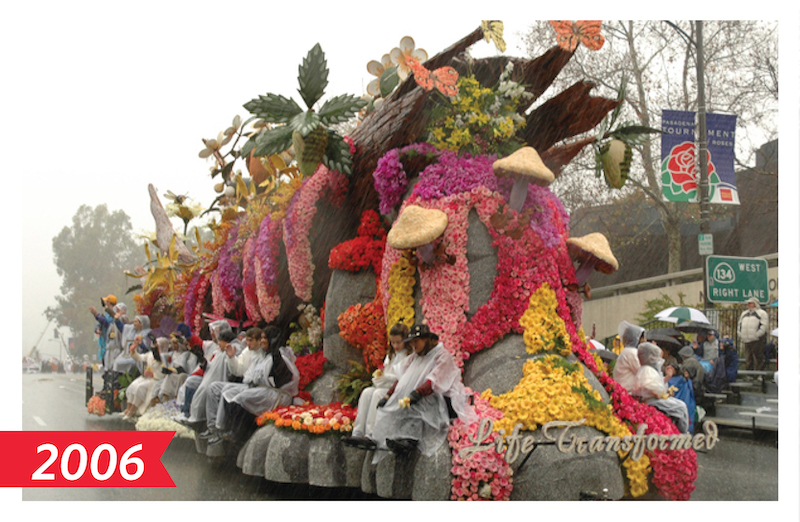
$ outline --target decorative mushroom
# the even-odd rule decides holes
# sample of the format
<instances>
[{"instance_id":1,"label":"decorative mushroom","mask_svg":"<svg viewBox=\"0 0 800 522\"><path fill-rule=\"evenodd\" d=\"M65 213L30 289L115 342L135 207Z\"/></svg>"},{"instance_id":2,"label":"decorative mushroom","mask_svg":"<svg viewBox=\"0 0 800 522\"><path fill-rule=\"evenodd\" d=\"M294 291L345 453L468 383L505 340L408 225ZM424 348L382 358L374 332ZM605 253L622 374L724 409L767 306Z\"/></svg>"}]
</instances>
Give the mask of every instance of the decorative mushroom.
<instances>
[{"instance_id":1,"label":"decorative mushroom","mask_svg":"<svg viewBox=\"0 0 800 522\"><path fill-rule=\"evenodd\" d=\"M434 264L435 258L433 248L433 241L443 233L448 224L447 215L442 211L435 209L427 209L414 205L408 205L403 210L387 235L387 242L394 249L404 249L417 248L417 254L422 262L428 265Z\"/></svg>"},{"instance_id":2,"label":"decorative mushroom","mask_svg":"<svg viewBox=\"0 0 800 522\"><path fill-rule=\"evenodd\" d=\"M534 148L526 146L506 157L498 160L493 163L495 174L500 177L513 177L515 181L509 199L509 206L517 212L521 210L527 196L528 185L532 182L542 186L549 186L555 179L553 172L547 168Z\"/></svg>"},{"instance_id":3,"label":"decorative mushroom","mask_svg":"<svg viewBox=\"0 0 800 522\"><path fill-rule=\"evenodd\" d=\"M577 285L580 287L585 285L586 281L593 270L596 270L602 273L609 274L617 270L619 266L618 262L611 251L609 244L605 236L600 233L592 233L582 237L567 239L567 245L569 253L572 259L581 263L576 272Z\"/></svg>"}]
</instances>

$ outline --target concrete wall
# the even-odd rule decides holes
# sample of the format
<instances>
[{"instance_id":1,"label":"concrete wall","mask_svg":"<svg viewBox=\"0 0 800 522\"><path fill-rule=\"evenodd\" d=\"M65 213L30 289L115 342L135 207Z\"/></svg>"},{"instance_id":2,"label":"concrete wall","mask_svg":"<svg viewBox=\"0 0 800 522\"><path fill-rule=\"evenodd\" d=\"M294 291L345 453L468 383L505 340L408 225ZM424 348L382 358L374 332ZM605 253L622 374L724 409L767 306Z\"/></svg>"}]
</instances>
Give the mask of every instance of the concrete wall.
<instances>
[{"instance_id":1,"label":"concrete wall","mask_svg":"<svg viewBox=\"0 0 800 522\"><path fill-rule=\"evenodd\" d=\"M634 281L627 284L615 285L612 291L602 288L592 289L592 299L584 299L582 320L584 332L590 336L594 324L596 329L594 337L600 340L617 333L617 326L623 319L633 323L636 319L645 309L647 301L658 298L663 294L670 296L675 302L679 302L679 293L685 294L684 302L690 305L702 302L703 298L702 270L696 270L697 276L695 281L673 284L672 280L666 279L659 288L649 288L645 290L635 291L636 287L642 285L641 281ZM768 268L770 300L778 299L778 266Z\"/></svg>"}]
</instances>

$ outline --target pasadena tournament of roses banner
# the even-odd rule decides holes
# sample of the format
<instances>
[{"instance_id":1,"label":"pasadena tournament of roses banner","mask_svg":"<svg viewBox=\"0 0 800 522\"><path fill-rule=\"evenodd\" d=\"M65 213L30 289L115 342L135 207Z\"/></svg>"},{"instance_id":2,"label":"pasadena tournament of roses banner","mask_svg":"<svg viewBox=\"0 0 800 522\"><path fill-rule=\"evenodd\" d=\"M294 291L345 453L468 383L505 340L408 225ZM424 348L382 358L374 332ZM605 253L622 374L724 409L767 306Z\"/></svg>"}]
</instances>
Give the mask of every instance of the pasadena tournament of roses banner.
<instances>
[{"instance_id":1,"label":"pasadena tournament of roses banner","mask_svg":"<svg viewBox=\"0 0 800 522\"><path fill-rule=\"evenodd\" d=\"M696 161L695 125L696 113L692 111L682 111L662 110L661 162L662 192L667 201L695 203L699 202L699 167ZM739 204L734 167L734 152L736 121L736 115L729 115L706 113L709 192L709 202L720 204Z\"/></svg>"}]
</instances>

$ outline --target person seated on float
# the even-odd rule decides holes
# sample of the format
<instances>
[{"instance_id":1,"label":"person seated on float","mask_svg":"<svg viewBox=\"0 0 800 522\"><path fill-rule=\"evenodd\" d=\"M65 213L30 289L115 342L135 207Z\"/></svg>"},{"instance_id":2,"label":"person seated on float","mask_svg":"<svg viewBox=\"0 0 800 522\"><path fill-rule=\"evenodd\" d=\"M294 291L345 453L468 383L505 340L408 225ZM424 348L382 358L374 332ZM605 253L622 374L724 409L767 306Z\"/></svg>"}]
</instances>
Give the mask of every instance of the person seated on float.
<instances>
[{"instance_id":1,"label":"person seated on float","mask_svg":"<svg viewBox=\"0 0 800 522\"><path fill-rule=\"evenodd\" d=\"M703 405L705 400L705 390L704 385L705 373L705 369L697 358L691 346L687 345L680 349L678 354L681 364L680 368L684 377L692 382L693 387L697 404Z\"/></svg>"},{"instance_id":2,"label":"person seated on float","mask_svg":"<svg viewBox=\"0 0 800 522\"><path fill-rule=\"evenodd\" d=\"M194 351L189 343L181 336L171 335L170 340L172 346L171 359L171 363L163 368L166 377L162 380L157 396L162 403L167 402L172 399L176 399L178 391L182 385L193 372L198 369L199 365L198 355L203 356L200 348L201 342L199 338L190 338L190 342L194 342Z\"/></svg>"},{"instance_id":3,"label":"person seated on float","mask_svg":"<svg viewBox=\"0 0 800 522\"><path fill-rule=\"evenodd\" d=\"M206 400L209 387L213 382L222 381L227 381L230 375L227 362L228 358L217 342L224 335L232 340L236 337L227 321L221 320L210 323L209 328L213 340L204 342L204 349L208 363L199 384L190 378L184 384L186 391L184 402L191 400L189 408L189 416L185 423L191 425L205 426L206 417ZM195 387L194 394L190 392L189 386Z\"/></svg>"},{"instance_id":4,"label":"person seated on float","mask_svg":"<svg viewBox=\"0 0 800 522\"><path fill-rule=\"evenodd\" d=\"M404 342L410 342L414 352L409 358L404 370L398 381L379 402L372 436L378 449L388 449L399 454L404 454L416 448L424 455L430 457L446 440L451 419L456 417L468 424L477 421L477 416L468 401L466 391L461 379L461 373L452 356L427 325L414 325ZM386 455L386 451L376 451L373 463L377 463Z\"/></svg>"},{"instance_id":5,"label":"person seated on float","mask_svg":"<svg viewBox=\"0 0 800 522\"><path fill-rule=\"evenodd\" d=\"M295 363L296 357L294 351L283 343L283 333L278 327L268 326L260 336L261 352L266 355L258 359L250 367L244 377L245 389L235 386L228 386L223 389L221 407L217 413L216 430L222 433L222 438L236 442L243 442L254 432L257 426L255 420L260 415L277 407L290 405L299 392L300 375ZM219 440L209 439L209 444L219 443Z\"/></svg>"},{"instance_id":6,"label":"person seated on float","mask_svg":"<svg viewBox=\"0 0 800 522\"><path fill-rule=\"evenodd\" d=\"M161 370L162 366L162 352L168 351L169 345L167 338L158 338L151 351L143 355L138 353L138 348L144 345L141 336L137 335L129 348L129 352L134 360L143 364L143 374L132 381L126 391L127 408L123 414L123 419L127 419L135 414L143 415L151 403L153 390L157 382L163 379L164 375Z\"/></svg>"},{"instance_id":7,"label":"person seated on float","mask_svg":"<svg viewBox=\"0 0 800 522\"><path fill-rule=\"evenodd\" d=\"M646 330L639 326L631 324L626 321L622 321L618 327L618 334L623 347L615 363L612 378L629 392L632 390L636 380L636 375L641 365L637 355L637 348L639 344L645 341L644 335Z\"/></svg>"},{"instance_id":8,"label":"person seated on float","mask_svg":"<svg viewBox=\"0 0 800 522\"><path fill-rule=\"evenodd\" d=\"M205 341L194 334L189 340L190 351L195 357L197 364L195 368L189 374L178 388L176 399L176 403L180 410L181 414L178 419L179 422L187 421L190 414L190 407L193 396L199 385L208 366L208 361L205 354L203 345ZM211 329L209 326L209 335L216 335L210 333Z\"/></svg>"},{"instance_id":9,"label":"person seated on float","mask_svg":"<svg viewBox=\"0 0 800 522\"><path fill-rule=\"evenodd\" d=\"M375 448L375 443L371 439L379 402L397 381L404 369L405 363L409 362L408 357L412 352L412 347L402 341L409 335L409 327L402 323L397 323L389 330L389 345L382 370L377 370L373 376L372 386L364 389L359 397L357 413L351 436L343 437L342 442L348 445L365 448Z\"/></svg>"},{"instance_id":10,"label":"person seated on float","mask_svg":"<svg viewBox=\"0 0 800 522\"><path fill-rule=\"evenodd\" d=\"M236 338L232 331L221 334L219 342L221 348L228 358L228 367L230 371L230 377L237 377L241 379L228 380L215 382L210 385L206 405L206 429L199 436L205 440L213 436L219 437L216 427L218 409L221 409L221 398L223 390L231 387L235 387L241 390L249 388L252 370L256 363L266 356L265 352L261 349L260 343L263 332L260 328L255 327L248 330L245 335L246 348L237 356L236 347L232 344Z\"/></svg>"},{"instance_id":11,"label":"person seated on float","mask_svg":"<svg viewBox=\"0 0 800 522\"><path fill-rule=\"evenodd\" d=\"M682 433L689 433L689 419L687 405L681 401L672 396L669 389L665 383L661 370L664 361L661 357L661 349L652 343L644 342L639 345L637 353L641 366L636 375L636 379L632 394L670 417Z\"/></svg>"},{"instance_id":12,"label":"person seated on float","mask_svg":"<svg viewBox=\"0 0 800 522\"><path fill-rule=\"evenodd\" d=\"M149 316L143 315L136 315L132 323L123 325L121 336L121 341L124 349L116 358L113 362L113 371L120 373L129 373L138 365L129 354L129 346L134 342L134 338L139 334L145 342L137 349L140 356L150 351L152 344L147 334L151 332ZM139 364L139 374L143 368Z\"/></svg>"}]
</instances>

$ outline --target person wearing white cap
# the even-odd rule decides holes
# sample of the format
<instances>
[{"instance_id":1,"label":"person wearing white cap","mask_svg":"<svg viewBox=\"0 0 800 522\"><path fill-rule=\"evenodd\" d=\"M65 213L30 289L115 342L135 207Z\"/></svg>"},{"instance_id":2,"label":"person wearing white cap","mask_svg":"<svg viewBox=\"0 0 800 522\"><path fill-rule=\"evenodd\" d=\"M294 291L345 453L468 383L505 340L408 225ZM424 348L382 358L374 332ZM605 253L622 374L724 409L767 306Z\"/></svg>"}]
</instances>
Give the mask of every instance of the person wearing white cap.
<instances>
[{"instance_id":1,"label":"person wearing white cap","mask_svg":"<svg viewBox=\"0 0 800 522\"><path fill-rule=\"evenodd\" d=\"M766 312L761 309L758 299L753 296L746 301L747 309L741 315L738 324L738 335L740 340L744 343L746 362L746 370L763 370L765 366L764 350L768 325L768 317Z\"/></svg>"}]
</instances>

